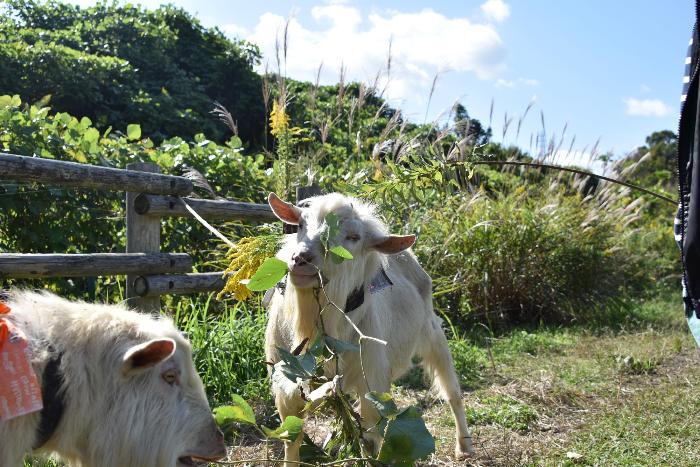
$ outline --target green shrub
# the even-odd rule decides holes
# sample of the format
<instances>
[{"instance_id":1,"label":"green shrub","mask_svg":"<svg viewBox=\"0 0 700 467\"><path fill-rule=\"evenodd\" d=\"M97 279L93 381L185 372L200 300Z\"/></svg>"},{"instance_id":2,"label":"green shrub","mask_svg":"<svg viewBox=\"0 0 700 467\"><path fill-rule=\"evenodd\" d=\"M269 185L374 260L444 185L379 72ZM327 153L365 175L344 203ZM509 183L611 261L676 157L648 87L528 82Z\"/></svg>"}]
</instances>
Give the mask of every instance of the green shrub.
<instances>
[{"instance_id":1,"label":"green shrub","mask_svg":"<svg viewBox=\"0 0 700 467\"><path fill-rule=\"evenodd\" d=\"M175 136L191 139L200 131L221 142L229 132L211 112L215 100L227 106L237 121L240 134L246 141L260 143L263 139L265 112L262 96L260 76L252 70L261 57L257 47L244 41L230 40L217 28L204 28L198 19L182 9L167 5L154 10L147 10L135 5L104 2L88 8L83 8L57 1L11 0L5 2L0 23L0 92L20 95L24 100L35 101L50 94L57 110L81 117L88 116L102 132L110 126L117 128L132 122L141 123L145 134L157 142Z\"/></svg>"},{"instance_id":2,"label":"green shrub","mask_svg":"<svg viewBox=\"0 0 700 467\"><path fill-rule=\"evenodd\" d=\"M643 290L653 284L656 271L648 269L649 261L660 261L656 252L636 249L648 232L635 226L643 203L629 198L625 193L605 188L587 197L566 193L571 189L558 186L555 179L549 179L550 187L522 185L510 193L487 195L480 191L472 196L449 196L429 209L416 211L411 222L421 234L415 248L434 280L439 306L455 318L476 320L493 324L525 322L533 323L583 320L600 311L609 301L619 299L628 292Z\"/></svg>"}]
</instances>

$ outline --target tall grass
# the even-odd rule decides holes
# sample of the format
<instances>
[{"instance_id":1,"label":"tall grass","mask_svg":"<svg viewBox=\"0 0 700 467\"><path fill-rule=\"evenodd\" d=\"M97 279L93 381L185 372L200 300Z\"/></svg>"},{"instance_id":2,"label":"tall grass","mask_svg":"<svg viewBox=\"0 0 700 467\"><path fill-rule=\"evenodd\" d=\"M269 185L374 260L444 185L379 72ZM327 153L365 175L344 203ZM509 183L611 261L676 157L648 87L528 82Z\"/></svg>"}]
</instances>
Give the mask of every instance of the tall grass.
<instances>
[{"instance_id":1,"label":"tall grass","mask_svg":"<svg viewBox=\"0 0 700 467\"><path fill-rule=\"evenodd\" d=\"M655 235L639 225L644 202L630 198L628 191L600 187L592 193L587 181L574 179L567 183L552 177L548 188L521 185L508 193L487 194L481 191L474 194L445 198L441 205L416 213L412 223L421 234L416 249L435 282L439 306L454 318L492 323L557 323L588 319L612 302L619 306L627 295L638 295L658 283L660 274L666 274L673 269L672 240ZM662 247L667 254L659 254Z\"/></svg>"},{"instance_id":2,"label":"tall grass","mask_svg":"<svg viewBox=\"0 0 700 467\"><path fill-rule=\"evenodd\" d=\"M222 311L214 313L210 297L206 299L179 302L174 314L174 318L179 328L186 333L192 344L194 363L204 383L210 402L214 406L231 402L231 394L243 395L248 400L269 398L269 392L266 365L264 361L264 334L266 319L265 313L258 313L251 302L238 302L232 305L224 305Z\"/></svg>"}]
</instances>

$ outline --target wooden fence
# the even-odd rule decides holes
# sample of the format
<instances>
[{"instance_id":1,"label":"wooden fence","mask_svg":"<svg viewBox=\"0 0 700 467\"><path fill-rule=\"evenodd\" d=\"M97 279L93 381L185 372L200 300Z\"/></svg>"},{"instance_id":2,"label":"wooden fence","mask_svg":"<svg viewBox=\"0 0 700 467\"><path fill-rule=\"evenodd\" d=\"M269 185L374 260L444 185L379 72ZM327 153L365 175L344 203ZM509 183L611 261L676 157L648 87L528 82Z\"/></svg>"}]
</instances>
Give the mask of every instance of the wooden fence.
<instances>
[{"instance_id":1,"label":"wooden fence","mask_svg":"<svg viewBox=\"0 0 700 467\"><path fill-rule=\"evenodd\" d=\"M184 177L160 174L157 165L148 163L131 163L126 170L61 161L0 153L0 180L31 181L57 186L93 188L102 190L126 192L126 253L62 254L38 254L0 253L0 278L81 277L127 275L126 295L130 305L143 311L152 312L160 309L160 295L213 291L220 290L224 286L223 272L192 273L192 257L183 253L160 253L161 217L193 217L184 207L183 199L204 219L229 220L272 221L277 220L268 205L222 200L207 200L188 198L194 188L192 182Z\"/></svg>"}]
</instances>

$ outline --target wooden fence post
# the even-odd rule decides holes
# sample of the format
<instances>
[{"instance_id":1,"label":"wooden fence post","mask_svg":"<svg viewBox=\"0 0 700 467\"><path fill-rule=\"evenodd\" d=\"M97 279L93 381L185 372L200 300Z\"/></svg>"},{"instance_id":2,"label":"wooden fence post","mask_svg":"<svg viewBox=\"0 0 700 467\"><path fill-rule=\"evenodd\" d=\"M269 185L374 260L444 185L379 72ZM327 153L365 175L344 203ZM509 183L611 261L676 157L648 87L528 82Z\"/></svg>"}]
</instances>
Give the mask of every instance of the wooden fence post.
<instances>
[{"instance_id":1,"label":"wooden fence post","mask_svg":"<svg viewBox=\"0 0 700 467\"><path fill-rule=\"evenodd\" d=\"M160 249L160 218L141 215L136 212L134 203L139 193L135 192L127 192L126 197L126 253L158 253ZM128 275L126 288L127 302L130 306L143 312L160 313L160 296L144 297L139 297L134 288L134 282L140 275ZM127 165L127 170L155 173L160 173L160 169L156 164L148 163L132 163Z\"/></svg>"}]
</instances>

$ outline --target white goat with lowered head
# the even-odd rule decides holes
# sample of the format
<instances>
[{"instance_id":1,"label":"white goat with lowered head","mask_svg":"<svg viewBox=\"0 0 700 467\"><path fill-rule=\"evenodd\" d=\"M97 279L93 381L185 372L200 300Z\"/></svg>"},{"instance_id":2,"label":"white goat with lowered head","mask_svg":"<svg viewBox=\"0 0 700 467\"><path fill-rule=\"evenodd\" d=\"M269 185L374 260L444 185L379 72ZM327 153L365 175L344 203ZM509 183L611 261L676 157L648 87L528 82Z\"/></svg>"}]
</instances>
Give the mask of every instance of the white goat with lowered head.
<instances>
[{"instance_id":1,"label":"white goat with lowered head","mask_svg":"<svg viewBox=\"0 0 700 467\"><path fill-rule=\"evenodd\" d=\"M286 262L289 270L284 291L276 289L270 303L269 319L266 335L266 355L269 362L280 362L277 347L293 350L307 338L312 341L320 320L320 308L330 300L341 308L363 334L387 341L387 345L363 339L363 363L366 380L357 354L339 360L343 391L358 393L363 426L368 430L366 437L377 449L380 435L375 432L380 415L364 395L370 391L388 392L392 381L404 374L412 366L412 357L419 356L432 374L443 398L450 404L456 424L456 456L460 459L473 451L457 377L440 318L433 312L431 280L409 249L415 241L415 235L389 235L371 206L355 199L337 193L305 199L301 208L283 201L271 192L268 202L276 216L284 222L298 226L298 232L288 236L277 257ZM339 232L330 246L341 245L352 253L354 259L337 264L325 255L322 235L327 226L324 219L331 212L339 218ZM359 336L340 311L331 306L323 316L325 334L344 341L358 342ZM276 405L282 419L290 415L300 416L304 403L298 390L291 393L272 382ZM298 461L302 435L296 441L285 446L285 461ZM317 294L319 273L323 278L325 293Z\"/></svg>"}]
</instances>

